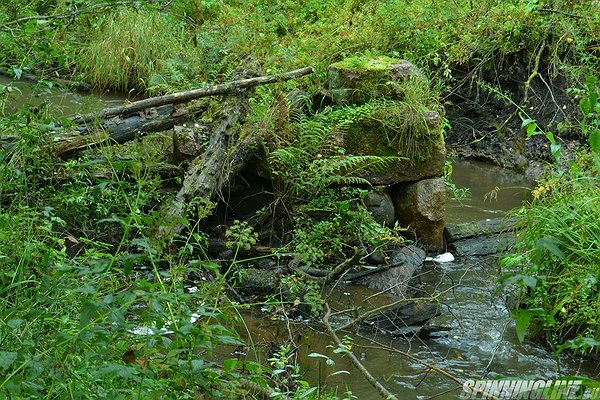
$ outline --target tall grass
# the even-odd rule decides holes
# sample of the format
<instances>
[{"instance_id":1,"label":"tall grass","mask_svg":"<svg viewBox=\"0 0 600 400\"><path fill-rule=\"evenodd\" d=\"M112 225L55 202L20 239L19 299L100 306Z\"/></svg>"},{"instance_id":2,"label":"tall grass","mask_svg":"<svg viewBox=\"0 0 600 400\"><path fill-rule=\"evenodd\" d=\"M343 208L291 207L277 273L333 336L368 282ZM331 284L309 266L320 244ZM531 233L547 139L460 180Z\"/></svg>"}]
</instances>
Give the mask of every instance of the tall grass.
<instances>
[{"instance_id":1,"label":"tall grass","mask_svg":"<svg viewBox=\"0 0 600 400\"><path fill-rule=\"evenodd\" d=\"M535 200L516 213L520 219L522 229L517 237L517 246L514 253L503 258L504 267L517 268L519 273L508 279L521 282L528 292L525 302L528 310L535 310L532 327L534 336L546 335L548 328L555 334L546 336L556 344L580 350L600 349L600 245L600 180L597 155L585 155L573 164L569 174L562 176L556 175L541 183L534 192Z\"/></svg>"},{"instance_id":2,"label":"tall grass","mask_svg":"<svg viewBox=\"0 0 600 400\"><path fill-rule=\"evenodd\" d=\"M141 91L147 87L152 74L158 72L170 58L185 50L186 34L176 20L168 15L157 12L131 10L125 9L113 16L105 18L99 30L94 33L87 46L83 49L80 61L80 65L90 83L96 87L104 89L108 88L123 91L133 90Z\"/></svg>"}]
</instances>

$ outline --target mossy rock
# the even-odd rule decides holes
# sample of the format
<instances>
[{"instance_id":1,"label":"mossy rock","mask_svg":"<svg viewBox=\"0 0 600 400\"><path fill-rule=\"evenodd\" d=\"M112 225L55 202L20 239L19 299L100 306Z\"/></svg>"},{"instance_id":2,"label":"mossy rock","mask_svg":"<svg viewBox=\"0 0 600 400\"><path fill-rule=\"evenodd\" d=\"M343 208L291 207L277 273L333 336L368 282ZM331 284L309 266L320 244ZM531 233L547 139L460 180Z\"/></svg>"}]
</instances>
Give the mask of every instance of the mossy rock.
<instances>
[{"instance_id":1,"label":"mossy rock","mask_svg":"<svg viewBox=\"0 0 600 400\"><path fill-rule=\"evenodd\" d=\"M407 61L383 56L374 58L368 57L352 57L330 65L328 73L328 84L330 93L336 104L363 104L374 98L385 97L392 99L402 99L402 91L397 87L397 83L401 82L411 77L422 75L415 66Z\"/></svg>"},{"instance_id":2,"label":"mossy rock","mask_svg":"<svg viewBox=\"0 0 600 400\"><path fill-rule=\"evenodd\" d=\"M365 173L363 177L368 179L372 185L391 185L399 183L416 181L426 178L442 176L446 154L444 139L440 127L440 116L437 112L426 110L411 110L414 114L408 115L402 104L397 102L388 102L380 111L376 108L373 114L362 118L338 131L336 141L346 150L347 154L358 155L383 156L400 157L383 171Z\"/></svg>"}]
</instances>

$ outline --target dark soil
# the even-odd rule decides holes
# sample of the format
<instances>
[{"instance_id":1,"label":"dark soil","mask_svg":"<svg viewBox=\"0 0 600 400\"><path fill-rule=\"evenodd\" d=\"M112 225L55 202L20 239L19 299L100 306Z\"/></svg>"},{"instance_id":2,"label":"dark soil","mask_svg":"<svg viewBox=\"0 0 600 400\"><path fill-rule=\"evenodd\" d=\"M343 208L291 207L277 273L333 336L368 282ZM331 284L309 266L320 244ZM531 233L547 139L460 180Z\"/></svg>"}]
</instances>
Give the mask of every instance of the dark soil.
<instances>
[{"instance_id":1,"label":"dark soil","mask_svg":"<svg viewBox=\"0 0 600 400\"><path fill-rule=\"evenodd\" d=\"M489 162L508 168L524 171L532 165L553 161L548 140L543 135L534 136L527 140L521 117L534 119L542 129L553 132L560 142L565 145L579 141L570 128L575 126L580 117L577 99L567 94L567 88L571 87L563 76L551 77L550 71L542 70L532 81L525 100L524 90L528 77L525 66L521 66L516 72L509 76L484 76L478 80L466 71L456 71L455 75L459 83L446 98L451 104L446 106L447 117L452 127L446 137L446 144L449 152L462 157ZM514 104L521 105L526 99L526 103L521 112ZM490 90L489 87L500 88Z\"/></svg>"}]
</instances>

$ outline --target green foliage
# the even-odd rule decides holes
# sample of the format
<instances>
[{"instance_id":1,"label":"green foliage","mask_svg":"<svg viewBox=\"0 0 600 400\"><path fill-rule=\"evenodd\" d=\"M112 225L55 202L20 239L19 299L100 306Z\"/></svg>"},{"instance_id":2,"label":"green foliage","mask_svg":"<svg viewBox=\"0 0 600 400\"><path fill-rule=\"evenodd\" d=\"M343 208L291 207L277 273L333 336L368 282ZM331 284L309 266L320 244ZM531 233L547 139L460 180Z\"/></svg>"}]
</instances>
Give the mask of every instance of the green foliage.
<instances>
[{"instance_id":1,"label":"green foliage","mask_svg":"<svg viewBox=\"0 0 600 400\"><path fill-rule=\"evenodd\" d=\"M296 308L302 304L308 308L308 314L313 317L317 317L321 314L325 302L321 296L321 288L316 282L302 279L294 275L285 276L281 281L282 289L286 299L292 303Z\"/></svg>"},{"instance_id":2,"label":"green foliage","mask_svg":"<svg viewBox=\"0 0 600 400\"><path fill-rule=\"evenodd\" d=\"M586 90L579 103L583 117L581 121L581 130L584 136L588 138L588 142L591 148L595 153L600 154L600 88L597 77L593 76L588 76L585 83L586 85Z\"/></svg>"},{"instance_id":3,"label":"green foliage","mask_svg":"<svg viewBox=\"0 0 600 400\"><path fill-rule=\"evenodd\" d=\"M600 239L600 228L597 222L600 217L600 185L597 155L581 154L571 165L569 170L560 175L552 175L540 184L534 192L534 202L514 213L519 217L522 230L517 237L517 247L502 259L503 268L509 273L503 279L505 284L518 284L525 290L522 300L527 308L516 311L519 339L523 338L525 330L529 326L534 337L546 334L556 343L558 349L574 348L581 342L580 351L597 351L595 343L600 337L600 290L598 270L600 263L600 251L597 244Z\"/></svg>"},{"instance_id":4,"label":"green foliage","mask_svg":"<svg viewBox=\"0 0 600 400\"><path fill-rule=\"evenodd\" d=\"M470 188L466 187L458 187L452 182L452 178L453 168L451 160L446 160L444 167L444 180L446 187L448 191L452 197L458 200L462 200L467 198L471 196Z\"/></svg>"},{"instance_id":5,"label":"green foliage","mask_svg":"<svg viewBox=\"0 0 600 400\"><path fill-rule=\"evenodd\" d=\"M356 244L380 246L385 242L400 240L394 233L374 221L361 200L369 193L365 190L343 187L348 185L370 187L370 182L363 176L370 171L381 171L399 158L390 156L366 156L346 155L344 148L337 144L336 134L363 118L370 118L377 107L374 102L359 106L348 106L326 110L310 118L303 115L293 116L291 122L283 122L275 135L268 131L270 143L273 148L269 157L270 170L273 177L276 196L286 204L286 209L293 209L294 237L295 252L305 265L319 267L333 264L348 257ZM278 121L277 114L272 119Z\"/></svg>"},{"instance_id":6,"label":"green foliage","mask_svg":"<svg viewBox=\"0 0 600 400\"><path fill-rule=\"evenodd\" d=\"M237 251L241 249L246 250L250 250L252 246L256 244L258 240L258 233L254 232L252 227L248 225L247 221L240 222L239 220L235 220L232 226L227 230L225 234L228 240L225 245L229 248Z\"/></svg>"},{"instance_id":7,"label":"green foliage","mask_svg":"<svg viewBox=\"0 0 600 400\"><path fill-rule=\"evenodd\" d=\"M324 264L330 265L337 260L348 258L351 254L355 245L360 244L377 247L387 243L398 242L402 241L393 231L376 223L362 202L362 198L369 192L363 190L346 188L340 191L332 189L328 190L321 195L301 206L295 219L295 236L294 240L296 247L295 252L306 265L320 267Z\"/></svg>"},{"instance_id":8,"label":"green foliage","mask_svg":"<svg viewBox=\"0 0 600 400\"><path fill-rule=\"evenodd\" d=\"M150 162L152 152L137 142L120 149L131 158L125 160L112 154L113 149L101 149L59 167L54 156L45 150L59 129L42 114L16 114L0 120L3 131L20 139L0 153L0 350L0 398L196 398L199 392L211 398L238 398L246 391L236 383L242 370L246 378L266 387L264 370L252 363L224 361L222 366L215 364L214 347L243 344L230 328L235 320L225 313L219 294L224 280L217 267L194 254L202 254L201 241L191 238L179 254L161 253L149 235L155 221L155 205L161 200L157 188L159 181L142 166L140 159ZM188 277L211 272L216 284L203 283L198 291L189 292L184 285Z\"/></svg>"},{"instance_id":9,"label":"green foliage","mask_svg":"<svg viewBox=\"0 0 600 400\"><path fill-rule=\"evenodd\" d=\"M541 135L546 137L550 143L550 147L551 153L553 157L557 164L559 164L562 156L562 149L560 144L556 140L554 134L550 131L545 131L539 128L538 124L530 118L521 117L522 119L522 128L526 128L527 139L535 135Z\"/></svg>"},{"instance_id":10,"label":"green foliage","mask_svg":"<svg viewBox=\"0 0 600 400\"><path fill-rule=\"evenodd\" d=\"M335 129L342 129L364 113L369 106L343 109L352 111L341 114L339 112L319 114L312 120L302 116L300 121L287 127L295 136L287 143L278 143L278 147L271 152L269 162L277 184L282 192L297 199L306 199L319 195L325 189L334 185L363 185L368 186L370 182L361 176L370 171L381 171L395 161L395 157L362 156L346 155L343 148L332 143L332 139Z\"/></svg>"},{"instance_id":11,"label":"green foliage","mask_svg":"<svg viewBox=\"0 0 600 400\"><path fill-rule=\"evenodd\" d=\"M135 88L139 91L149 86L156 86L159 78L151 76L160 72L163 68L171 69L171 74L180 73L173 57L184 48L185 33L177 22L167 15L157 12L146 12L134 10L125 10L105 19L81 55L82 68L89 82L99 88L109 88L125 91ZM184 79L176 76L175 81Z\"/></svg>"}]
</instances>

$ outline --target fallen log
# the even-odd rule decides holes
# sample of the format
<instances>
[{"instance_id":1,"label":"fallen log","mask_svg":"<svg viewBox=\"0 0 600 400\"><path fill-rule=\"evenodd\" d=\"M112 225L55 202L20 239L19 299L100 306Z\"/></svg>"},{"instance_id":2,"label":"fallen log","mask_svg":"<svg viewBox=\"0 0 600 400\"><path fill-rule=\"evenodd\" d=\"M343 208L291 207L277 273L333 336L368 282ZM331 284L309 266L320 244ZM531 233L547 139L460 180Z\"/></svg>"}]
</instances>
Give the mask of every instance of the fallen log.
<instances>
[{"instance_id":1,"label":"fallen log","mask_svg":"<svg viewBox=\"0 0 600 400\"><path fill-rule=\"evenodd\" d=\"M97 124L80 124L74 133L58 137L54 142L55 153L59 156L67 155L80 150L106 142L121 144L134 139L138 136L151 132L158 132L170 129L176 125L180 125L201 115L207 108L205 104L182 106L177 106L168 104L141 111L127 117L117 116L102 121Z\"/></svg>"},{"instance_id":2,"label":"fallen log","mask_svg":"<svg viewBox=\"0 0 600 400\"><path fill-rule=\"evenodd\" d=\"M216 127L212 133L207 149L203 154L192 161L189 167L180 190L168 206L166 210L166 221L163 225L159 226L155 236L160 242L171 241L174 237L182 232L184 227L182 220L186 220L189 210L189 205L194 204L202 207L208 204L211 200L232 177L238 174L250 159L258 153L259 145L258 139L251 134L240 141L239 134L248 109L248 92L241 92L238 96L225 98L220 108L218 116L214 119L212 125Z\"/></svg>"},{"instance_id":3,"label":"fallen log","mask_svg":"<svg viewBox=\"0 0 600 400\"><path fill-rule=\"evenodd\" d=\"M79 116L72 117L77 124L81 124L104 119L118 115L127 115L150 108L168 104L177 104L189 102L204 97L219 95L229 94L260 85L281 82L300 77L313 73L314 69L311 66L300 69L280 74L256 77L232 81L227 83L219 84L189 91L176 93L154 97L138 101L122 106L108 108L100 112Z\"/></svg>"},{"instance_id":4,"label":"fallen log","mask_svg":"<svg viewBox=\"0 0 600 400\"><path fill-rule=\"evenodd\" d=\"M194 100L209 96L229 94L260 85L281 82L300 77L314 72L312 66L281 74L243 79L199 89L150 98L138 101L122 106L108 108L97 113L72 117L72 121L77 125L76 132L56 138L54 142L56 154L60 156L70 154L76 151L106 142L121 144L133 139L141 133L156 132L170 129L185 122L198 117L207 109L205 104L190 103ZM187 106L180 105L189 102Z\"/></svg>"}]
</instances>

